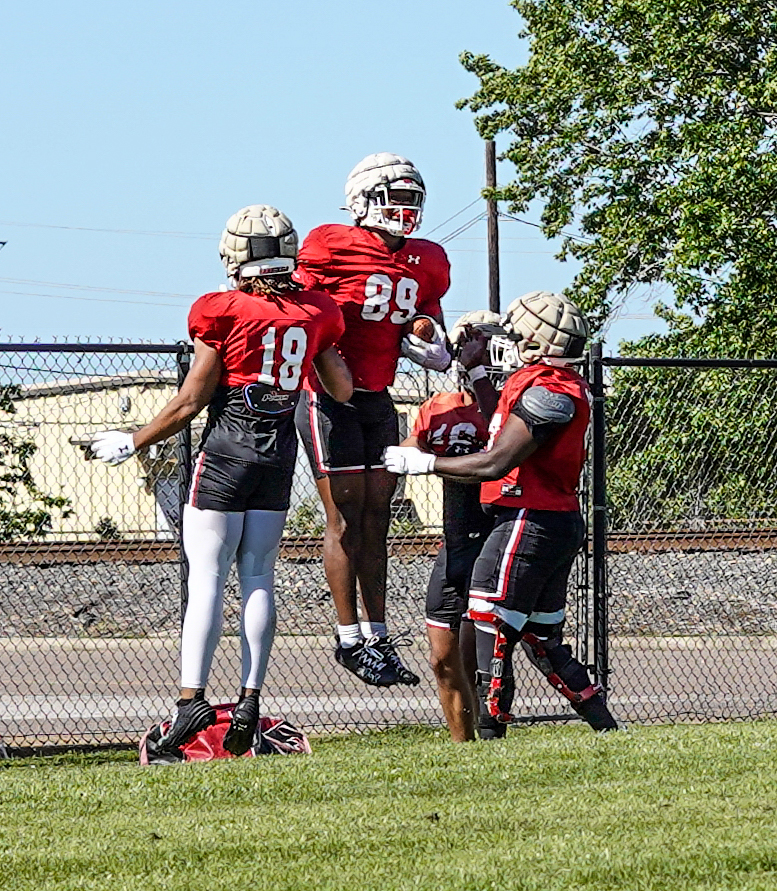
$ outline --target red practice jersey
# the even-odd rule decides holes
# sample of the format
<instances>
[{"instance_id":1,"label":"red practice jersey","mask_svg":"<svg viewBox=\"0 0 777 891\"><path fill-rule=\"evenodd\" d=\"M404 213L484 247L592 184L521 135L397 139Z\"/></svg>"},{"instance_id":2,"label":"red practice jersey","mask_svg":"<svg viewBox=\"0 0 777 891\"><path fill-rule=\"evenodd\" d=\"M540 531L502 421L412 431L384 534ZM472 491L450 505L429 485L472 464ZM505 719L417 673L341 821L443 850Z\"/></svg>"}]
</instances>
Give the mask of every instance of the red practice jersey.
<instances>
[{"instance_id":1,"label":"red practice jersey","mask_svg":"<svg viewBox=\"0 0 777 891\"><path fill-rule=\"evenodd\" d=\"M188 321L190 338L197 338L218 351L223 364L221 384L230 388L258 382L286 392L298 391L311 370L313 359L338 341L344 330L342 314L330 297L319 291L295 291L281 297L265 295L250 295L238 290L205 294L192 305Z\"/></svg>"},{"instance_id":2,"label":"red practice jersey","mask_svg":"<svg viewBox=\"0 0 777 891\"><path fill-rule=\"evenodd\" d=\"M221 379L208 408L208 420L200 446L203 451L252 463L264 463L283 466L294 462L297 441L294 425L294 411L304 380L311 372L313 359L336 343L344 331L343 315L330 297L321 291L293 291L282 296L252 295L234 290L206 294L194 303L189 316L189 333L217 351L224 365Z\"/></svg>"},{"instance_id":3,"label":"red practice jersey","mask_svg":"<svg viewBox=\"0 0 777 891\"><path fill-rule=\"evenodd\" d=\"M580 509L577 494L580 475L585 459L585 443L590 414L590 390L586 381L571 368L537 363L519 369L506 382L489 428L489 449L493 446L507 419L524 391L533 386L541 386L553 392L564 393L574 401L575 413L571 421L558 430L527 459L500 480L486 482L481 485L481 502L507 507L522 507L540 510L571 511Z\"/></svg>"},{"instance_id":4,"label":"red practice jersey","mask_svg":"<svg viewBox=\"0 0 777 891\"><path fill-rule=\"evenodd\" d=\"M438 456L452 457L470 454L484 449L488 440L487 424L476 403L465 404L465 397L462 392L455 393L438 393L423 403L419 410L412 432L422 447Z\"/></svg>"},{"instance_id":5,"label":"red practice jersey","mask_svg":"<svg viewBox=\"0 0 777 891\"><path fill-rule=\"evenodd\" d=\"M400 249L392 253L381 238L373 232L356 226L329 224L314 228L306 238L299 253L296 279L307 287L326 290L342 310L345 321L345 332L338 342L338 349L352 373L355 388L379 392L394 382L404 324L417 314L440 315L440 301L450 284L450 266L443 247L422 239L408 238ZM317 380L311 376L310 385L321 390Z\"/></svg>"}]
</instances>

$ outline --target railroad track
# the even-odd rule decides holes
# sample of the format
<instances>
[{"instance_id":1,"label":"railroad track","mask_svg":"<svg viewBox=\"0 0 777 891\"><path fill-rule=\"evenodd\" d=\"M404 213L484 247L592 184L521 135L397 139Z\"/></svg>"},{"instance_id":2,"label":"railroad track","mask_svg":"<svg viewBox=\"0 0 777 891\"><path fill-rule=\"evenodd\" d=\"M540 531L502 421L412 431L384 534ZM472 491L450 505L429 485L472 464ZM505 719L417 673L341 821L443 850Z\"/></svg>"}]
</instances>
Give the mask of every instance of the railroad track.
<instances>
[{"instance_id":1,"label":"railroad track","mask_svg":"<svg viewBox=\"0 0 777 891\"><path fill-rule=\"evenodd\" d=\"M118 541L80 541L74 540L0 544L0 562L22 565L86 564L108 562L146 563L178 561L179 556L178 544L173 541L128 540ZM777 550L777 527L755 527L736 531L621 533L612 533L608 538L608 552L615 554L633 553L646 554L673 551L693 552L706 551L754 551ZM406 559L436 556L441 542L440 534L420 534L389 537L389 552L391 556ZM302 562L321 559L321 538L316 536L285 536L281 543L280 559Z\"/></svg>"}]
</instances>

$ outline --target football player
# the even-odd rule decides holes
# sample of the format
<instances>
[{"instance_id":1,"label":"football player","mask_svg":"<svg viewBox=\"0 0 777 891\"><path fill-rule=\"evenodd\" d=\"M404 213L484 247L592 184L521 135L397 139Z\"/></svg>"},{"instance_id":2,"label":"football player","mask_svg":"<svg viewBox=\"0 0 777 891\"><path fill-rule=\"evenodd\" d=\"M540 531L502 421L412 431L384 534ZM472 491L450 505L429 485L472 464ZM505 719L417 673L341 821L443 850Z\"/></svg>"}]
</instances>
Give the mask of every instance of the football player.
<instances>
[{"instance_id":1,"label":"football player","mask_svg":"<svg viewBox=\"0 0 777 891\"><path fill-rule=\"evenodd\" d=\"M245 753L252 744L259 718L259 697L275 632L273 571L288 507L297 446L294 412L303 382L312 370L331 400L345 402L352 394L351 375L334 347L345 329L341 311L326 293L304 288L291 278L297 252L297 234L287 216L267 205L251 205L229 218L218 248L233 289L203 295L192 306L187 324L194 344L194 363L179 392L150 423L133 433L110 431L99 435L90 447L96 456L110 465L120 464L137 451L178 433L207 405L208 419L195 461L188 501L183 510L183 547L189 565L188 598L181 639L181 689L176 712L166 733L152 731L147 743L157 753L174 750L217 720L215 712L205 698L205 689L222 626L223 593L228 571L236 560L241 589L242 688L223 747L236 756Z\"/></svg>"},{"instance_id":2,"label":"football player","mask_svg":"<svg viewBox=\"0 0 777 891\"><path fill-rule=\"evenodd\" d=\"M479 487L444 478L443 485L443 526L444 542L433 568L426 594L426 622L431 651L431 663L437 683L440 700L452 740L458 742L475 739L474 716L477 712L475 638L472 622L462 619L466 606L472 569L493 524L493 519L481 509ZM500 387L511 364L500 341L506 341L498 313L477 310L462 316L451 329L450 336L458 369L461 388L458 392L444 392L435 395L421 405L411 434L401 445L414 446L436 456L460 456L482 451L488 440L488 418L478 408L474 388L483 371ZM506 725L493 723L493 728L479 727L482 736L502 735ZM487 370L483 368L483 348L486 343L490 361ZM477 369L474 382L469 379L470 367ZM507 353L513 354L512 344L508 343Z\"/></svg>"},{"instance_id":3,"label":"football player","mask_svg":"<svg viewBox=\"0 0 777 891\"><path fill-rule=\"evenodd\" d=\"M383 450L399 442L397 415L388 388L393 382L401 353L424 367L445 371L451 362L439 301L449 287L449 264L444 250L434 242L408 237L420 226L426 193L420 173L409 160L386 152L365 157L349 174L344 192L354 225L325 224L311 231L301 247L296 278L306 286L325 289L342 309L346 330L336 346L354 376L354 396L344 405L326 393L314 375L310 377L297 410L297 420L325 510L324 566L337 614L336 660L367 685L418 684L419 677L403 665L387 632L385 612L388 528L396 478L382 467ZM434 319L434 335L429 343L405 331L409 322L421 313ZM357 581L362 599L362 626L357 611Z\"/></svg>"},{"instance_id":4,"label":"football player","mask_svg":"<svg viewBox=\"0 0 777 891\"><path fill-rule=\"evenodd\" d=\"M501 682L518 641L529 658L570 703L575 711L597 731L616 729L616 723L605 704L599 685L593 685L586 669L562 641L567 582L574 559L584 540L584 526L579 507L577 487L585 456L585 442L590 413L590 391L587 383L569 364L583 355L588 332L586 318L566 296L535 291L512 302L502 324L516 344L522 366L509 378L502 392L490 425L487 451L462 457L438 457L410 447L387 448L386 467L394 473L433 474L467 483L481 483L481 501L494 518L494 525L475 564L470 585L468 616L475 622L478 670L478 690L483 715L505 724L512 720L506 700L512 693Z\"/></svg>"}]
</instances>

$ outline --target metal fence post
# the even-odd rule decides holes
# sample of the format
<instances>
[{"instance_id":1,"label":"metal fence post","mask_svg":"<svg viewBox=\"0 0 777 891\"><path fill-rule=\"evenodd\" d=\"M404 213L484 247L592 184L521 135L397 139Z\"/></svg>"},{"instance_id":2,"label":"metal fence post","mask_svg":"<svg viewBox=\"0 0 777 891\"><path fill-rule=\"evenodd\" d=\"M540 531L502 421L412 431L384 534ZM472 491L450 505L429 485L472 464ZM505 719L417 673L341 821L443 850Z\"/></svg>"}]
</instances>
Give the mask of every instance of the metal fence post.
<instances>
[{"instance_id":1,"label":"metal fence post","mask_svg":"<svg viewBox=\"0 0 777 891\"><path fill-rule=\"evenodd\" d=\"M180 583L181 618L182 622L185 614L188 597L188 565L183 548L183 520L184 506L187 501L191 475L191 456L192 448L191 427L188 423L177 435L178 504L179 508L178 525ZM181 343L181 350L176 354L177 374L177 384L179 391L190 368L190 357L188 345Z\"/></svg>"},{"instance_id":2,"label":"metal fence post","mask_svg":"<svg viewBox=\"0 0 777 891\"><path fill-rule=\"evenodd\" d=\"M602 685L604 696L607 694L609 677L607 587L606 546L607 525L606 508L606 434L605 401L602 357L603 347L600 342L591 345L591 383L593 399L592 414L592 543L593 578L594 644L594 672L596 682Z\"/></svg>"}]
</instances>

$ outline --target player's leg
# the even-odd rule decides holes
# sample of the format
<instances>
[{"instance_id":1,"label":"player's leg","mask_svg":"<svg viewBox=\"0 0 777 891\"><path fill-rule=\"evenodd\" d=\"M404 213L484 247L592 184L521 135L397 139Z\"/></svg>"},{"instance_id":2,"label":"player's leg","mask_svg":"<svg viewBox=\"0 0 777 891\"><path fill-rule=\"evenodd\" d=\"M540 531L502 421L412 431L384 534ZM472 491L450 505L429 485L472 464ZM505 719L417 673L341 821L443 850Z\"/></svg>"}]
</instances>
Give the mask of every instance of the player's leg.
<instances>
[{"instance_id":1,"label":"player's leg","mask_svg":"<svg viewBox=\"0 0 777 891\"><path fill-rule=\"evenodd\" d=\"M365 494L365 472L328 475L315 481L325 510L326 524L323 549L324 569L335 607L341 640L353 644L357 643L362 637L358 624L356 589L356 568L361 541L361 525Z\"/></svg>"},{"instance_id":2,"label":"player's leg","mask_svg":"<svg viewBox=\"0 0 777 891\"><path fill-rule=\"evenodd\" d=\"M426 604L426 623L431 652L430 660L437 684L439 698L452 740L456 743L475 739L474 725L475 705L474 691L462 660L459 637L460 633L461 616L465 603L464 597L446 579L447 554L444 546L437 557L427 589Z\"/></svg>"},{"instance_id":3,"label":"player's leg","mask_svg":"<svg viewBox=\"0 0 777 891\"><path fill-rule=\"evenodd\" d=\"M389 391L354 394L354 401L362 428L365 458L368 468L365 478L365 495L356 567L364 615L362 629L365 637L374 640L376 649L383 654L396 674L399 683L414 686L420 682L420 677L404 665L396 651L396 640L389 636L386 623L386 588L388 557L387 539L390 525L392 500L396 489L397 477L382 468L382 458L385 447L398 444L399 436L398 419Z\"/></svg>"},{"instance_id":4,"label":"player's leg","mask_svg":"<svg viewBox=\"0 0 777 891\"><path fill-rule=\"evenodd\" d=\"M586 667L575 658L570 645L562 643L562 634L566 601L567 583L574 558L574 554L567 564L560 566L548 581L522 631L521 646L530 662L541 671L555 689L570 702L573 709L596 731L607 731L617 729L617 723L604 702L600 686L593 683Z\"/></svg>"},{"instance_id":5,"label":"player's leg","mask_svg":"<svg viewBox=\"0 0 777 891\"><path fill-rule=\"evenodd\" d=\"M470 697L477 713L477 703L478 703L476 682L477 670L477 660L475 628L474 623L463 615L459 632L459 651L465 678L470 690Z\"/></svg>"},{"instance_id":6,"label":"player's leg","mask_svg":"<svg viewBox=\"0 0 777 891\"><path fill-rule=\"evenodd\" d=\"M296 413L297 426L309 457L326 515L326 526L324 536L324 568L337 613L337 633L336 660L366 683L378 686L386 686L397 682L396 672L388 663L385 655L365 643L357 614L356 575L362 539L362 516L365 499L365 462L363 433L357 410L352 403L340 404L324 394L313 394L305 392Z\"/></svg>"},{"instance_id":7,"label":"player's leg","mask_svg":"<svg viewBox=\"0 0 777 891\"><path fill-rule=\"evenodd\" d=\"M529 630L539 625L553 626L563 622L568 578L574 558L583 540L583 523L578 513L522 510L503 512L495 531L499 530L499 538L487 565L476 564L470 595L470 615L477 621L479 674L484 675L490 652L489 682L483 705L486 712L500 721L510 720L500 693L515 644L522 637L536 647L537 665L549 669L546 675L556 688L569 699L580 714L580 706L587 712L595 729L615 729L614 721L608 726L611 716L602 713L603 701L591 684L586 669L571 657L571 650L553 641L549 651Z\"/></svg>"},{"instance_id":8,"label":"player's leg","mask_svg":"<svg viewBox=\"0 0 777 891\"><path fill-rule=\"evenodd\" d=\"M188 598L181 638L181 688L176 713L166 734L154 742L163 748L177 748L198 732L216 722L215 712L205 698L205 689L215 651L221 632L223 620L223 595L227 574L233 561L242 534L243 514L204 509L188 504L184 506L183 527L183 547L189 565Z\"/></svg>"},{"instance_id":9,"label":"player's leg","mask_svg":"<svg viewBox=\"0 0 777 891\"><path fill-rule=\"evenodd\" d=\"M237 556L237 565L242 597L241 629L242 666L240 699L234 710L232 720L223 742L224 748L235 755L243 755L253 743L260 715L259 699L275 634L276 614L273 586L275 565L286 516L286 510L248 510L245 515L243 534Z\"/></svg>"}]
</instances>

